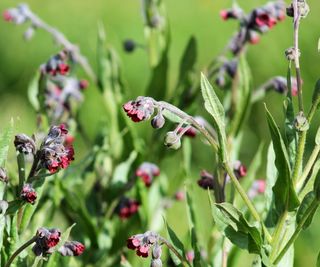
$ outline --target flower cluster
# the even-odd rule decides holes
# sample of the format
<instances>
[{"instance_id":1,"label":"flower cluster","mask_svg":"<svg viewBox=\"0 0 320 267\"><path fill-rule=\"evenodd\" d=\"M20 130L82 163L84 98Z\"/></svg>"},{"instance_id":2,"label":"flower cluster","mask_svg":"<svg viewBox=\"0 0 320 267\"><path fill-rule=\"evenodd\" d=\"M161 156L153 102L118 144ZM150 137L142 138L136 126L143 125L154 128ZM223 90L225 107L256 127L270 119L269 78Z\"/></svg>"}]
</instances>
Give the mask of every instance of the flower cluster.
<instances>
[{"instance_id":1,"label":"flower cluster","mask_svg":"<svg viewBox=\"0 0 320 267\"><path fill-rule=\"evenodd\" d=\"M265 83L263 90L268 91L273 89L273 90L281 94L286 94L288 91L287 79L285 77L281 76L275 76ZM292 96L297 96L298 92L298 90L297 81L295 77L291 77L291 92Z\"/></svg>"},{"instance_id":2,"label":"flower cluster","mask_svg":"<svg viewBox=\"0 0 320 267\"><path fill-rule=\"evenodd\" d=\"M150 187L152 183L154 177L160 175L160 170L158 166L152 163L148 162L144 162L138 167L135 173L137 177L141 177L141 178L147 187Z\"/></svg>"},{"instance_id":3,"label":"flower cluster","mask_svg":"<svg viewBox=\"0 0 320 267\"><path fill-rule=\"evenodd\" d=\"M244 165L239 161L235 161L233 164L233 168L236 175L238 179L242 178L242 177L246 176L247 172L247 170L245 166L246 165Z\"/></svg>"},{"instance_id":4,"label":"flower cluster","mask_svg":"<svg viewBox=\"0 0 320 267\"><path fill-rule=\"evenodd\" d=\"M61 237L61 233L59 229L53 229L41 228L37 230L35 244L32 249L36 256L50 254L53 252L53 248L60 242Z\"/></svg>"},{"instance_id":5,"label":"flower cluster","mask_svg":"<svg viewBox=\"0 0 320 267\"><path fill-rule=\"evenodd\" d=\"M79 256L84 252L85 248L85 246L81 243L77 241L68 241L64 243L64 245L59 248L58 252L63 256Z\"/></svg>"},{"instance_id":6,"label":"flower cluster","mask_svg":"<svg viewBox=\"0 0 320 267\"><path fill-rule=\"evenodd\" d=\"M139 96L136 100L133 100L126 103L123 106L124 111L126 112L128 117L130 117L132 121L137 122L148 120L153 115L154 111L154 106L153 102L150 98L146 97Z\"/></svg>"},{"instance_id":7,"label":"flower cluster","mask_svg":"<svg viewBox=\"0 0 320 267\"><path fill-rule=\"evenodd\" d=\"M21 199L31 204L34 204L36 199L37 199L37 194L35 190L34 189L31 184L25 184L22 189L20 195Z\"/></svg>"},{"instance_id":8,"label":"flower cluster","mask_svg":"<svg viewBox=\"0 0 320 267\"><path fill-rule=\"evenodd\" d=\"M217 86L221 87L225 87L229 79L233 79L237 73L238 61L237 59L227 60L225 59L220 67L218 68L215 82Z\"/></svg>"},{"instance_id":9,"label":"flower cluster","mask_svg":"<svg viewBox=\"0 0 320 267\"><path fill-rule=\"evenodd\" d=\"M29 18L28 19L29 10L28 6L25 4L21 4L16 8L12 8L4 11L3 14L3 19L8 22L11 22L15 24L22 24L26 22Z\"/></svg>"},{"instance_id":10,"label":"flower cluster","mask_svg":"<svg viewBox=\"0 0 320 267\"><path fill-rule=\"evenodd\" d=\"M146 258L149 256L149 250L154 244L156 248L155 255L156 253L155 258L160 258L161 254L161 249L158 245L159 240L159 236L155 233L150 231L147 231L147 232L143 234L139 234L132 236L128 239L127 240L127 247L130 249L135 250L137 255Z\"/></svg>"},{"instance_id":11,"label":"flower cluster","mask_svg":"<svg viewBox=\"0 0 320 267\"><path fill-rule=\"evenodd\" d=\"M53 126L51 127L47 136L44 140L40 152L40 157L41 165L47 169L48 169L50 173L56 173L60 168L64 169L68 167L70 163L74 160L74 150L72 146L66 146L64 145L66 134L67 136L68 131L62 123L60 126Z\"/></svg>"},{"instance_id":12,"label":"flower cluster","mask_svg":"<svg viewBox=\"0 0 320 267\"><path fill-rule=\"evenodd\" d=\"M116 206L116 211L117 213L121 219L126 219L137 213L139 208L140 204L138 201L131 199L126 198L122 198L119 203L117 207Z\"/></svg>"},{"instance_id":13,"label":"flower cluster","mask_svg":"<svg viewBox=\"0 0 320 267\"><path fill-rule=\"evenodd\" d=\"M234 55L236 55L242 50L246 43L254 44L258 43L260 39L259 35L266 32L274 27L277 23L285 18L285 3L282 1L278 1L274 2L270 2L265 5L261 7L256 8L247 15L238 7L236 7L230 10L224 10L220 12L220 14L224 20L231 18L239 20L240 24L240 29L232 39L229 44L229 48Z\"/></svg>"}]
</instances>

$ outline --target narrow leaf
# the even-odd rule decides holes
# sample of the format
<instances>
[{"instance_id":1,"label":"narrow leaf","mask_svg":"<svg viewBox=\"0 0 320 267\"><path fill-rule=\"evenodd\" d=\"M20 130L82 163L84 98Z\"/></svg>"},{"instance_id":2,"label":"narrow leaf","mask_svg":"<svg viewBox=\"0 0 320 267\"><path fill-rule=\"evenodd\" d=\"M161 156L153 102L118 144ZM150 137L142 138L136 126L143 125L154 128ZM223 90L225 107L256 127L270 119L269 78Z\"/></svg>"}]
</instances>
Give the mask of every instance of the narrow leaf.
<instances>
[{"instance_id":1,"label":"narrow leaf","mask_svg":"<svg viewBox=\"0 0 320 267\"><path fill-rule=\"evenodd\" d=\"M271 136L276 157L275 162L278 172L277 180L273 188L275 203L276 208L279 214L280 214L286 210L291 211L295 210L299 206L299 201L294 188L293 183L290 176L291 174L291 170L289 161L288 156L285 145L279 130L272 116L268 110L266 106L265 106L269 128Z\"/></svg>"},{"instance_id":2,"label":"narrow leaf","mask_svg":"<svg viewBox=\"0 0 320 267\"><path fill-rule=\"evenodd\" d=\"M314 215L316 211L316 209L314 209L310 215L309 215L307 211L309 210L312 204L316 197L314 192L309 192L304 198L302 201L300 206L297 212L296 219L297 224L298 224L307 216L309 216L306 222L304 223L303 228L304 229L308 228L310 225L312 221Z\"/></svg>"},{"instance_id":3,"label":"narrow leaf","mask_svg":"<svg viewBox=\"0 0 320 267\"><path fill-rule=\"evenodd\" d=\"M168 224L169 223L165 222L167 230L169 237L170 240L172 244L178 252L184 259L185 257L185 249L183 244L177 236L173 230ZM173 254L171 254L172 259L176 265L178 265L182 262Z\"/></svg>"}]
</instances>

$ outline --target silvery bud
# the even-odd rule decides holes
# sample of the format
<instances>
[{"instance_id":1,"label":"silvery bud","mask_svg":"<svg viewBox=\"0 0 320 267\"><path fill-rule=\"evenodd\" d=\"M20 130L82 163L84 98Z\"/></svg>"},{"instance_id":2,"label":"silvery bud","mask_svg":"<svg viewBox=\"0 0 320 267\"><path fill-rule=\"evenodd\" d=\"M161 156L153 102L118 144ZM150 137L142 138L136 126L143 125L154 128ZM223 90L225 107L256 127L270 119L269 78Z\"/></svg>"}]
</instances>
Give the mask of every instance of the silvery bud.
<instances>
[{"instance_id":1,"label":"silvery bud","mask_svg":"<svg viewBox=\"0 0 320 267\"><path fill-rule=\"evenodd\" d=\"M161 259L152 259L151 262L150 267L162 267L162 263Z\"/></svg>"},{"instance_id":2,"label":"silvery bud","mask_svg":"<svg viewBox=\"0 0 320 267\"><path fill-rule=\"evenodd\" d=\"M34 35L35 31L35 28L32 26L31 26L25 31L23 36L26 41L27 41L31 40Z\"/></svg>"},{"instance_id":3,"label":"silvery bud","mask_svg":"<svg viewBox=\"0 0 320 267\"><path fill-rule=\"evenodd\" d=\"M165 119L160 111L151 121L151 124L153 128L158 129L163 127L165 123Z\"/></svg>"},{"instance_id":4,"label":"silvery bud","mask_svg":"<svg viewBox=\"0 0 320 267\"><path fill-rule=\"evenodd\" d=\"M294 122L295 128L296 130L301 132L306 131L309 129L309 124L307 119L301 111L296 117Z\"/></svg>"},{"instance_id":5,"label":"silvery bud","mask_svg":"<svg viewBox=\"0 0 320 267\"><path fill-rule=\"evenodd\" d=\"M176 150L180 148L181 144L181 141L179 137L174 131L171 131L167 133L165 139L164 144L168 147Z\"/></svg>"},{"instance_id":6,"label":"silvery bud","mask_svg":"<svg viewBox=\"0 0 320 267\"><path fill-rule=\"evenodd\" d=\"M19 134L15 136L14 143L15 146L17 151L21 152L19 153L30 154L34 154L36 149L36 146L34 140L28 136L24 134Z\"/></svg>"},{"instance_id":7,"label":"silvery bud","mask_svg":"<svg viewBox=\"0 0 320 267\"><path fill-rule=\"evenodd\" d=\"M162 253L162 249L161 246L158 245L158 243L156 243L153 248L152 253L152 258L155 259L160 259Z\"/></svg>"},{"instance_id":8,"label":"silvery bud","mask_svg":"<svg viewBox=\"0 0 320 267\"><path fill-rule=\"evenodd\" d=\"M0 181L5 182L3 183L7 183L8 181L8 177L5 169L1 167L0 168Z\"/></svg>"}]
</instances>

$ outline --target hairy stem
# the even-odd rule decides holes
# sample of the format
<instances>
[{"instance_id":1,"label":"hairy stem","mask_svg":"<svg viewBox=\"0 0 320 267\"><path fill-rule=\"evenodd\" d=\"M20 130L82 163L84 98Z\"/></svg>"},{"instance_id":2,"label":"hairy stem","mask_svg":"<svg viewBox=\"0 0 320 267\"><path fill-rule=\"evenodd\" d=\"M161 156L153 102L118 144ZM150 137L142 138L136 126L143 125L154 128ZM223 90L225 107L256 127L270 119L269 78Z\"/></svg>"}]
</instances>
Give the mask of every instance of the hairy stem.
<instances>
[{"instance_id":1,"label":"hairy stem","mask_svg":"<svg viewBox=\"0 0 320 267\"><path fill-rule=\"evenodd\" d=\"M162 237L159 237L160 242L164 243L168 248L170 250L178 257L181 262L182 266L186 266L185 262L186 263L187 263L187 259L186 259L180 255L180 254L169 241Z\"/></svg>"},{"instance_id":2,"label":"hairy stem","mask_svg":"<svg viewBox=\"0 0 320 267\"><path fill-rule=\"evenodd\" d=\"M9 259L5 265L5 267L9 267L16 257L25 249L37 240L37 238L39 237L35 236L34 237L30 239L30 240L25 243L14 252Z\"/></svg>"},{"instance_id":3,"label":"hairy stem","mask_svg":"<svg viewBox=\"0 0 320 267\"><path fill-rule=\"evenodd\" d=\"M261 225L263 229L265 235L269 243L272 239L270 234L267 229L264 225L262 220L256 209L253 205L246 193L242 187L240 183L235 175L233 171L230 167L228 163L223 163L223 166L226 171L231 179L236 189L247 206L250 212L254 219L258 221Z\"/></svg>"},{"instance_id":4,"label":"hairy stem","mask_svg":"<svg viewBox=\"0 0 320 267\"><path fill-rule=\"evenodd\" d=\"M306 138L307 131L301 131L303 132L299 132L299 139L298 144L296 157L293 171L292 178L294 185L296 185L298 181L299 173L300 175L301 167L303 162L303 158L305 146Z\"/></svg>"},{"instance_id":5,"label":"hairy stem","mask_svg":"<svg viewBox=\"0 0 320 267\"><path fill-rule=\"evenodd\" d=\"M291 246L295 241L299 235L304 226L306 222L316 209L318 208L319 202L317 199L315 199L307 210L305 215L303 218L297 226L295 231L284 247L280 252L279 254L273 263L276 264L278 264L282 258L286 253Z\"/></svg>"},{"instance_id":6,"label":"hairy stem","mask_svg":"<svg viewBox=\"0 0 320 267\"><path fill-rule=\"evenodd\" d=\"M281 242L280 243L281 236L282 238L281 233L282 233L284 229L283 229L285 224L288 213L286 210L281 216L278 222L275 230L272 237L272 244L271 242L272 247L272 251L270 257L271 260L275 258L276 254L277 253Z\"/></svg>"}]
</instances>

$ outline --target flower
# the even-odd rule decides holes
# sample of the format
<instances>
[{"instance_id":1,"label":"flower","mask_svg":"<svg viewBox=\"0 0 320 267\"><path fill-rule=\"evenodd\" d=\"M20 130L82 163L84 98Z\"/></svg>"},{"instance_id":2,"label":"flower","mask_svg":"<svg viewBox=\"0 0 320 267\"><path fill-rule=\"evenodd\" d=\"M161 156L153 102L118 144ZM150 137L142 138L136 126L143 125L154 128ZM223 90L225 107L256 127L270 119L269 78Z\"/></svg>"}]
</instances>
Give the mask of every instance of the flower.
<instances>
[{"instance_id":1,"label":"flower","mask_svg":"<svg viewBox=\"0 0 320 267\"><path fill-rule=\"evenodd\" d=\"M177 191L174 196L174 197L177 201L181 201L185 200L185 192L183 191Z\"/></svg>"},{"instance_id":2,"label":"flower","mask_svg":"<svg viewBox=\"0 0 320 267\"><path fill-rule=\"evenodd\" d=\"M194 252L193 250L189 250L191 251L187 251L186 256L187 261L191 262L192 263L194 259L194 255L195 257Z\"/></svg>"},{"instance_id":3,"label":"flower","mask_svg":"<svg viewBox=\"0 0 320 267\"><path fill-rule=\"evenodd\" d=\"M153 177L161 175L160 174L160 170L158 166L152 163L148 162L144 162L137 168L136 173L135 171L136 176L141 177L143 181L147 187L150 187L152 183Z\"/></svg>"},{"instance_id":4,"label":"flower","mask_svg":"<svg viewBox=\"0 0 320 267\"><path fill-rule=\"evenodd\" d=\"M8 178L6 170L4 168L0 167L0 181L5 182L3 183L7 183L8 182Z\"/></svg>"},{"instance_id":5,"label":"flower","mask_svg":"<svg viewBox=\"0 0 320 267\"><path fill-rule=\"evenodd\" d=\"M200 174L201 177L197 182L200 187L207 190L208 189L213 190L214 188L214 179L213 175L212 175L205 170L202 170Z\"/></svg>"},{"instance_id":6,"label":"flower","mask_svg":"<svg viewBox=\"0 0 320 267\"><path fill-rule=\"evenodd\" d=\"M242 17L243 16L243 12L242 9L238 8L234 8L230 9L225 9L220 11L220 16L223 20L234 19L238 19Z\"/></svg>"},{"instance_id":7,"label":"flower","mask_svg":"<svg viewBox=\"0 0 320 267\"><path fill-rule=\"evenodd\" d=\"M193 138L194 137L197 135L197 130L193 127L187 126L188 128L184 133L183 135L186 136ZM180 134L181 132L185 130L185 127L179 127L177 132Z\"/></svg>"},{"instance_id":8,"label":"flower","mask_svg":"<svg viewBox=\"0 0 320 267\"><path fill-rule=\"evenodd\" d=\"M139 234L132 236L131 237L127 239L127 247L132 250L135 250L137 255L145 258L149 256L149 252L150 248L154 245L154 250L158 245L159 237L156 233L149 231L147 231L147 232L143 234ZM152 256L159 256L160 258L161 252L161 247L159 251L159 249L157 249L153 252L156 253Z\"/></svg>"},{"instance_id":9,"label":"flower","mask_svg":"<svg viewBox=\"0 0 320 267\"><path fill-rule=\"evenodd\" d=\"M251 199L260 194L264 194L266 189L266 181L262 179L257 179L259 180L255 180L252 185L248 192L248 195Z\"/></svg>"},{"instance_id":10,"label":"flower","mask_svg":"<svg viewBox=\"0 0 320 267\"><path fill-rule=\"evenodd\" d=\"M90 83L86 80L83 79L79 81L79 88L83 90L88 88L89 84Z\"/></svg>"},{"instance_id":11,"label":"flower","mask_svg":"<svg viewBox=\"0 0 320 267\"><path fill-rule=\"evenodd\" d=\"M123 106L124 111L126 112L128 117L130 117L132 121L137 122L148 120L152 115L154 112L154 106L152 100L149 98L140 96L135 100L133 100L126 103Z\"/></svg>"},{"instance_id":12,"label":"flower","mask_svg":"<svg viewBox=\"0 0 320 267\"><path fill-rule=\"evenodd\" d=\"M123 48L126 52L130 53L134 51L136 47L136 43L132 40L130 39L128 39L124 41L123 44Z\"/></svg>"},{"instance_id":13,"label":"flower","mask_svg":"<svg viewBox=\"0 0 320 267\"><path fill-rule=\"evenodd\" d=\"M37 194L35 190L33 188L31 184L25 184L22 189L20 195L21 199L22 199L27 202L31 204L34 204L36 199L37 199Z\"/></svg>"},{"instance_id":14,"label":"flower","mask_svg":"<svg viewBox=\"0 0 320 267\"><path fill-rule=\"evenodd\" d=\"M235 161L233 165L233 168L238 179L243 177L246 176L247 172L247 170L245 166L246 165L244 165L239 161Z\"/></svg>"},{"instance_id":15,"label":"flower","mask_svg":"<svg viewBox=\"0 0 320 267\"><path fill-rule=\"evenodd\" d=\"M12 21L13 18L10 11L9 10L5 10L3 13L3 19L8 22Z\"/></svg>"},{"instance_id":16,"label":"flower","mask_svg":"<svg viewBox=\"0 0 320 267\"><path fill-rule=\"evenodd\" d=\"M79 256L84 253L85 247L82 243L81 243L77 241L68 241L64 243L64 245L59 248L58 252L63 256Z\"/></svg>"},{"instance_id":17,"label":"flower","mask_svg":"<svg viewBox=\"0 0 320 267\"><path fill-rule=\"evenodd\" d=\"M51 254L52 252L52 248L56 246L60 241L61 237L61 233L59 229L48 229L43 227L39 229L38 228L36 235L37 239L36 239L34 247L32 249L36 256L38 256L46 254Z\"/></svg>"},{"instance_id":18,"label":"flower","mask_svg":"<svg viewBox=\"0 0 320 267\"><path fill-rule=\"evenodd\" d=\"M116 206L116 211L120 218L122 219L126 219L132 216L136 213L137 213L140 205L141 204L137 201L132 199L124 198L122 199L121 199L117 207Z\"/></svg>"}]
</instances>

